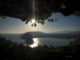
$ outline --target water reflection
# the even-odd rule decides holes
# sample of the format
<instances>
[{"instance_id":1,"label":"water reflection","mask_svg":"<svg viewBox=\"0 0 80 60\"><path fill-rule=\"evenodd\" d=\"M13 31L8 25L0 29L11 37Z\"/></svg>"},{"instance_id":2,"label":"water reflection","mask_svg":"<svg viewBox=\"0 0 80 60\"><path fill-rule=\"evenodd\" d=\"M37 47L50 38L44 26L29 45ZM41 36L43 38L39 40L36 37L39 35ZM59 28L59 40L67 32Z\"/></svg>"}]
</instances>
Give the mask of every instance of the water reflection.
<instances>
[{"instance_id":1,"label":"water reflection","mask_svg":"<svg viewBox=\"0 0 80 60\"><path fill-rule=\"evenodd\" d=\"M38 38L33 38L33 42L35 42L31 45L29 46L32 48L33 48L37 47L39 43Z\"/></svg>"},{"instance_id":2,"label":"water reflection","mask_svg":"<svg viewBox=\"0 0 80 60\"><path fill-rule=\"evenodd\" d=\"M56 46L54 47L61 46L65 46L69 44L71 44L69 43L73 41L71 39L67 39L55 38L33 38L33 41L34 43L30 45L28 45L32 48L38 47L39 45L42 46L47 46L49 47L54 46L52 47Z\"/></svg>"}]
</instances>

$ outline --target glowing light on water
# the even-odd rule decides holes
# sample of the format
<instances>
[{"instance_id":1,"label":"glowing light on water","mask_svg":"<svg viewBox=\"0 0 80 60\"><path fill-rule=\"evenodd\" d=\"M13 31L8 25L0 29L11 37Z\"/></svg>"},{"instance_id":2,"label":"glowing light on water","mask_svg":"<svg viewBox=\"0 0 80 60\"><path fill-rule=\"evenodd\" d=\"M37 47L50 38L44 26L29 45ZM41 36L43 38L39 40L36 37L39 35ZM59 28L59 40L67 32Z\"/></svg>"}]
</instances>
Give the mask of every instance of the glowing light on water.
<instances>
[{"instance_id":1,"label":"glowing light on water","mask_svg":"<svg viewBox=\"0 0 80 60\"><path fill-rule=\"evenodd\" d=\"M33 48L37 47L39 42L38 39L39 38L33 38L34 43L31 45L29 46L32 48Z\"/></svg>"}]
</instances>

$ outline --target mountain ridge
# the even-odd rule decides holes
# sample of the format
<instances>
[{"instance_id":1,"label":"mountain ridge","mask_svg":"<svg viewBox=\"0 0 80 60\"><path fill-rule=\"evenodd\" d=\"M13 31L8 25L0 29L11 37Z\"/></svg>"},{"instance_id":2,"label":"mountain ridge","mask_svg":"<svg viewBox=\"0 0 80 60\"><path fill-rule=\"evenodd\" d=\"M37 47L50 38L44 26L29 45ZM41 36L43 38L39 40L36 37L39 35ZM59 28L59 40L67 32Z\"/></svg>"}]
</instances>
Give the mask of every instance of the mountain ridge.
<instances>
[{"instance_id":1,"label":"mountain ridge","mask_svg":"<svg viewBox=\"0 0 80 60\"><path fill-rule=\"evenodd\" d=\"M77 35L80 35L80 31L78 32L77 30L76 32L72 32L64 33L50 33L38 32L29 32L25 33L25 38L27 34L31 34L34 38L41 37L46 37L59 38L71 38ZM23 33L23 35L24 35L24 34Z\"/></svg>"}]
</instances>

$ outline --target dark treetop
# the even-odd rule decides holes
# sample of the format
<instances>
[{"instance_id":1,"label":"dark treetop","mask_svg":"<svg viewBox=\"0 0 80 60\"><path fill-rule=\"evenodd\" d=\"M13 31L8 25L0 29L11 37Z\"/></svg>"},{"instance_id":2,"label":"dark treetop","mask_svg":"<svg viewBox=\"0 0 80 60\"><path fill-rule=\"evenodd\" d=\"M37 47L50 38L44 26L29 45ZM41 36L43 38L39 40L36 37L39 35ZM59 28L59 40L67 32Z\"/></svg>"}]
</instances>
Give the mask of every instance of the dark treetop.
<instances>
[{"instance_id":1,"label":"dark treetop","mask_svg":"<svg viewBox=\"0 0 80 60\"><path fill-rule=\"evenodd\" d=\"M44 23L44 21L46 18L47 20L49 16L50 17L52 13L60 12L65 16L73 14L80 16L80 6L79 8L80 4L78 0L34 0L35 4L35 11L34 9L35 16L37 21L38 19L38 23ZM19 18L23 21L26 21L27 24L33 16L33 0L0 0L0 15L3 16L8 16L12 17ZM52 19L51 20L53 23Z\"/></svg>"}]
</instances>

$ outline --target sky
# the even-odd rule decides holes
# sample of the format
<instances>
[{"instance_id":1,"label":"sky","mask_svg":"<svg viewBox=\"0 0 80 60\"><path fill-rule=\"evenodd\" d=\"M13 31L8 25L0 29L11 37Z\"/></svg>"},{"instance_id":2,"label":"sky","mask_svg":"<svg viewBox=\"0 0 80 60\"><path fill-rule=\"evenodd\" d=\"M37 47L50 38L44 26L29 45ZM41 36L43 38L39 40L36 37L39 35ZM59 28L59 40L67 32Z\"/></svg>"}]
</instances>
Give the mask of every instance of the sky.
<instances>
[{"instance_id":1,"label":"sky","mask_svg":"<svg viewBox=\"0 0 80 60\"><path fill-rule=\"evenodd\" d=\"M53 22L53 24L51 21L51 23L46 20L44 25L38 24L37 23L37 27L31 27L31 23L25 24L25 22L22 22L20 19L16 18L6 17L6 19L2 19L2 17L0 17L0 33L14 33L15 35L15 33L19 34L27 32L38 31L48 33L53 33L63 31L80 31L80 17L78 16L71 15L69 16L64 16L60 13L56 13L55 15L54 12L50 18L57 19L57 22Z\"/></svg>"}]
</instances>

